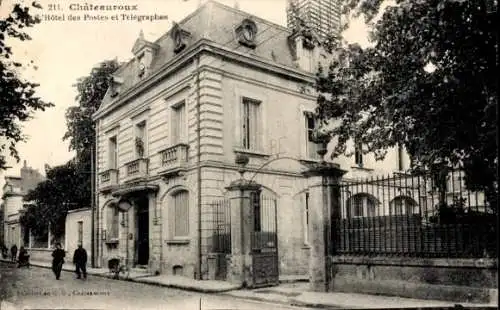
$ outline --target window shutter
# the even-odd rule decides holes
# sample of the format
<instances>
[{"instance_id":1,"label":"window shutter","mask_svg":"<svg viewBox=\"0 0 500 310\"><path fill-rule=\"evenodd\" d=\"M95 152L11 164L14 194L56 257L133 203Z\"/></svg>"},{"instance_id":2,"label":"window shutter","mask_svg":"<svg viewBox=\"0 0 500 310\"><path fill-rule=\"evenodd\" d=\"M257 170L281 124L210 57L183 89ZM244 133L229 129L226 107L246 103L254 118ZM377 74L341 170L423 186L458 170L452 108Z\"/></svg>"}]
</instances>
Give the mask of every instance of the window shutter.
<instances>
[{"instance_id":1,"label":"window shutter","mask_svg":"<svg viewBox=\"0 0 500 310\"><path fill-rule=\"evenodd\" d=\"M260 148L259 142L260 140L260 126L258 126L259 122L258 104L254 102L253 102L249 104L251 113L250 116L250 148L254 149L255 150L259 150Z\"/></svg>"},{"instance_id":2,"label":"window shutter","mask_svg":"<svg viewBox=\"0 0 500 310\"><path fill-rule=\"evenodd\" d=\"M173 227L173 236L178 237L184 237L189 235L189 214L188 193L185 191L181 191L174 195L173 200L173 215L172 219Z\"/></svg>"},{"instance_id":3,"label":"window shutter","mask_svg":"<svg viewBox=\"0 0 500 310\"><path fill-rule=\"evenodd\" d=\"M241 121L242 127L241 126L242 133L241 137L242 141L242 147L245 148L250 148L249 143L249 103L247 100L243 99L242 106L242 123Z\"/></svg>"},{"instance_id":4,"label":"window shutter","mask_svg":"<svg viewBox=\"0 0 500 310\"><path fill-rule=\"evenodd\" d=\"M185 111L186 111L184 102L178 109L178 126L179 138L178 142L184 142L186 141L186 137L185 122L186 122L185 115Z\"/></svg>"}]
</instances>

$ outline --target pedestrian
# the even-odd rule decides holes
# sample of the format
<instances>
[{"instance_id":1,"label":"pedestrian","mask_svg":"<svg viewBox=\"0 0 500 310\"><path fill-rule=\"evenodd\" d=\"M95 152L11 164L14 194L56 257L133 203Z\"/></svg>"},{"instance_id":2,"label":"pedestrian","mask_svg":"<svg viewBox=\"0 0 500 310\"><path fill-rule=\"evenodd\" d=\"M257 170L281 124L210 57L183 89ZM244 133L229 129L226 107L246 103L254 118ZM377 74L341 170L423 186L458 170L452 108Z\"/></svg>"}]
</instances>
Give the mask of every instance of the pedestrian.
<instances>
[{"instance_id":1,"label":"pedestrian","mask_svg":"<svg viewBox=\"0 0 500 310\"><path fill-rule=\"evenodd\" d=\"M14 262L16 261L17 254L17 250L18 250L16 245L14 244L11 248L11 261Z\"/></svg>"},{"instance_id":2,"label":"pedestrian","mask_svg":"<svg viewBox=\"0 0 500 310\"><path fill-rule=\"evenodd\" d=\"M18 262L18 268L25 266L29 268L29 257L27 250L23 247L25 246L21 246L19 251Z\"/></svg>"},{"instance_id":3,"label":"pedestrian","mask_svg":"<svg viewBox=\"0 0 500 310\"><path fill-rule=\"evenodd\" d=\"M59 243L60 242L56 243L56 248L53 252L52 255L53 259L52 264L52 269L55 275L57 280L59 280L63 264L64 264L65 251L62 248L61 244Z\"/></svg>"},{"instance_id":4,"label":"pedestrian","mask_svg":"<svg viewBox=\"0 0 500 310\"><path fill-rule=\"evenodd\" d=\"M82 244L78 244L78 248L75 250L73 258L73 262L75 265L76 269L75 271L77 275L77 279L81 279L81 275L83 272L83 278L86 279L87 277L86 269L87 259L87 254L86 250L82 247Z\"/></svg>"}]
</instances>

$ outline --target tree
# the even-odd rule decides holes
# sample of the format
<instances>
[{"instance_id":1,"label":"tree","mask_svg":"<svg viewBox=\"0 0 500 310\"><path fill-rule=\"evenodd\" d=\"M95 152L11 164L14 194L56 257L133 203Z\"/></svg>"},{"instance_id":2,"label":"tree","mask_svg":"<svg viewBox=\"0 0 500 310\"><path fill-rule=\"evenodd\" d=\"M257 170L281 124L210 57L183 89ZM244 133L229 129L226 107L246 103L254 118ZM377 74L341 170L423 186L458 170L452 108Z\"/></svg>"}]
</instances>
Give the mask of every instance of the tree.
<instances>
[{"instance_id":1,"label":"tree","mask_svg":"<svg viewBox=\"0 0 500 310\"><path fill-rule=\"evenodd\" d=\"M81 163L86 171L90 171L91 151L95 144L95 130L93 125L92 116L98 109L110 83L111 74L118 69L119 63L115 60L108 60L101 63L93 68L89 76L79 78L75 86L78 92L76 99L78 106L68 108L66 113L67 131L62 140L69 140L70 144L69 148L76 151L78 162Z\"/></svg>"},{"instance_id":2,"label":"tree","mask_svg":"<svg viewBox=\"0 0 500 310\"><path fill-rule=\"evenodd\" d=\"M337 141L333 156L345 154L348 141L356 140L366 145L365 152L374 152L377 158L382 159L390 147L404 146L414 161L415 167L440 167L459 164L464 168L466 185L469 189L486 191L491 206L495 206L498 189L496 173L498 167L496 137L497 74L496 1L424 0L398 0L383 9L381 0L347 0L344 6L345 13L364 17L371 29L370 36L371 46L364 48L358 45L343 43L336 51L337 57L328 68L321 68L317 74L318 106L318 116L327 126L323 126L322 131Z\"/></svg>"},{"instance_id":3,"label":"tree","mask_svg":"<svg viewBox=\"0 0 500 310\"><path fill-rule=\"evenodd\" d=\"M95 141L95 132L92 120L92 116L99 107L102 99L106 93L111 73L117 69L118 65L117 60L103 62L94 68L89 76L78 79L75 85L78 91L77 101L79 105L68 109L66 115L68 129L63 138L70 141L70 150L76 150L77 156L63 165L47 169L47 179L43 182L39 183L37 187L24 198L35 203L28 209L22 220L36 235L43 235L47 233L49 221L51 225L51 229L54 236L59 236L64 232L65 218L68 210L88 206L91 202L91 154Z\"/></svg>"},{"instance_id":4,"label":"tree","mask_svg":"<svg viewBox=\"0 0 500 310\"><path fill-rule=\"evenodd\" d=\"M19 69L29 67L33 62L26 64L11 60L13 53L8 41L9 38L16 39L22 41L31 40L30 36L23 29L32 27L40 22L38 18L31 16L30 7L19 4L15 4L13 9L7 18L0 20L0 96L1 100L0 107L0 137L4 137L0 142L0 169L6 169L7 161L4 152L8 149L10 155L18 161L21 159L16 148L17 143L25 141L26 137L22 135L21 123L29 120L35 111L43 111L54 104L45 102L36 95L36 88L40 85L25 80L19 76ZM40 6L33 1L32 7L40 8Z\"/></svg>"},{"instance_id":5,"label":"tree","mask_svg":"<svg viewBox=\"0 0 500 310\"><path fill-rule=\"evenodd\" d=\"M36 188L29 192L23 199L32 203L21 219L22 224L26 227L30 228L34 235L45 235L48 230L48 224L51 223L51 231L56 237L61 236L64 231L65 219L67 211L83 207L88 205L90 194L88 190L81 185L87 177L79 171L78 166L75 160L70 160L66 164L47 169L46 173L47 179L38 184Z\"/></svg>"}]
</instances>

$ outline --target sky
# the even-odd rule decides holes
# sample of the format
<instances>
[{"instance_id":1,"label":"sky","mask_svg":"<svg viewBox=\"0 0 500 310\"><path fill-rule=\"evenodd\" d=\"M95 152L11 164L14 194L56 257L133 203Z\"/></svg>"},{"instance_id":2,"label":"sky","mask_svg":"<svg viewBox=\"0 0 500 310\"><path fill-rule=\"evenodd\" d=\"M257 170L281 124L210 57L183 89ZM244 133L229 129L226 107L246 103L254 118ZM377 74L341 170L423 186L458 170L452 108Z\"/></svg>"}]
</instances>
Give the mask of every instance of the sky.
<instances>
[{"instance_id":1,"label":"sky","mask_svg":"<svg viewBox=\"0 0 500 310\"><path fill-rule=\"evenodd\" d=\"M173 22L179 22L207 0L90 0L84 1L52 0L37 0L44 8L35 12L42 15L65 15L65 21L44 21L28 31L32 37L32 41L12 42L14 59L25 63L33 60L37 68L23 69L22 76L28 80L40 83L37 94L46 101L52 102L56 105L43 112L37 112L31 120L23 124L23 133L28 136L27 142L18 144L17 148L21 156L19 163L12 159L8 165L13 167L0 173L0 192L3 185L5 175L18 175L24 160L32 167L44 173L44 165L56 166L64 163L75 155L68 148L68 142L61 140L66 130L65 112L68 107L76 105L76 91L73 85L79 77L88 75L92 67L102 61L110 59L127 60L132 57L131 49L141 30L147 40L154 41L170 29ZM70 10L70 4L111 4L138 5L138 10L134 13L148 15L155 14L168 16L167 20L147 21L81 21L70 20L70 15L84 17L85 12ZM232 7L237 1L240 9L286 27L286 0L217 0ZM366 31L360 23L353 23L346 36L351 41L356 41L363 44L366 40ZM15 0L0 0L0 18L4 18L10 11ZM116 13L101 13L109 19ZM27 4L32 0L25 0Z\"/></svg>"}]
</instances>

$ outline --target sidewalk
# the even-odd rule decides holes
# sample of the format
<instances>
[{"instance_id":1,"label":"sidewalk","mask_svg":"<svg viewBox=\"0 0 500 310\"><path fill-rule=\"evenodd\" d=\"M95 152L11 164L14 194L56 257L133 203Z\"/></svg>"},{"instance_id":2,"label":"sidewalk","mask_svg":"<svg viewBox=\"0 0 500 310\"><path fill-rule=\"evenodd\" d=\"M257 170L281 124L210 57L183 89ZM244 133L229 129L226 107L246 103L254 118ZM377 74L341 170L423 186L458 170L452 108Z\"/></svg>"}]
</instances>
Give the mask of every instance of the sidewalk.
<instances>
[{"instance_id":1,"label":"sidewalk","mask_svg":"<svg viewBox=\"0 0 500 310\"><path fill-rule=\"evenodd\" d=\"M294 284L283 284L278 287L265 288L253 290L241 290L228 292L224 294L235 297L261 301L279 303L297 306L318 308L365 309L396 308L436 308L434 307L446 308L453 307L458 303L442 301L405 298L386 296L362 294L329 292L330 293L316 292L308 292L308 283L296 283ZM499 305L493 304L459 303L463 307L477 308L480 307L497 308Z\"/></svg>"},{"instance_id":2,"label":"sidewalk","mask_svg":"<svg viewBox=\"0 0 500 310\"><path fill-rule=\"evenodd\" d=\"M206 280L200 281L180 276L172 276L162 275L154 276L147 273L145 271L131 270L126 276L120 275L120 280L142 283L180 289L205 293L220 293L239 289L239 286L225 281L218 281ZM97 268L87 267L87 274L90 275L109 278L113 278L114 274L110 273L107 268ZM37 262L31 261L29 265L44 268L51 268L51 262ZM74 272L75 268L72 263L65 263L63 266L63 271ZM8 260L0 259L3 262L12 263Z\"/></svg>"},{"instance_id":3,"label":"sidewalk","mask_svg":"<svg viewBox=\"0 0 500 310\"><path fill-rule=\"evenodd\" d=\"M308 291L308 283L299 281L305 281L303 277L292 278L288 277L283 279L284 283L277 287L248 290L240 290L240 286L223 281L204 280L200 281L184 277L163 275L153 276L141 271L131 271L127 278L120 278L122 280L205 293L219 293L223 295L252 300L296 306L320 308L364 309L389 308L409 308L454 307L456 303L443 301L415 299L352 293L337 293L333 292L325 293ZM105 268L87 268L87 274L96 276L112 278L112 274ZM495 304L459 303L461 306L474 308L481 307L499 307ZM47 262L32 262L30 265L45 268L51 268L51 264ZM62 270L73 272L74 268L73 264L67 262ZM0 259L0 261L9 262L8 260Z\"/></svg>"}]
</instances>

